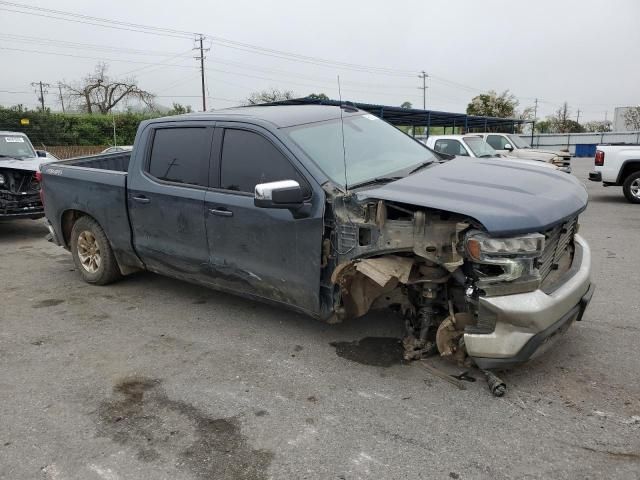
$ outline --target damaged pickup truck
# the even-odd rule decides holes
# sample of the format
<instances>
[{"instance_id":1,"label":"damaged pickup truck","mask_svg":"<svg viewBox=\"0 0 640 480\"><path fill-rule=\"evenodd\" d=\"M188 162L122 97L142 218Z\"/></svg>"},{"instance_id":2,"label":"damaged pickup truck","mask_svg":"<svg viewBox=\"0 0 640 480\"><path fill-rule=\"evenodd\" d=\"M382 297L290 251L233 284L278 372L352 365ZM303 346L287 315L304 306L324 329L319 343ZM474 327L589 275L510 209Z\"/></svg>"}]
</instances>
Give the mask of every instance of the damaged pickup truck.
<instances>
[{"instance_id":1,"label":"damaged pickup truck","mask_svg":"<svg viewBox=\"0 0 640 480\"><path fill-rule=\"evenodd\" d=\"M40 197L39 168L42 164L52 161L44 151L36 151L25 134L14 132L0 132L0 220L5 219L30 218L34 219L43 217L44 213Z\"/></svg>"},{"instance_id":2,"label":"damaged pickup truck","mask_svg":"<svg viewBox=\"0 0 640 480\"><path fill-rule=\"evenodd\" d=\"M132 152L79 158L42 167L45 209L54 241L71 251L77 268L86 282L103 285L135 271L144 269L244 296L282 305L332 323L362 316L375 309L388 308L403 316L406 326L405 350L407 359L436 353L486 369L508 367L525 361L582 316L592 294L589 245L578 235L578 216L588 204L585 188L572 176L545 169L490 159L444 161L423 145L378 118L351 107L307 105L247 107L145 121L140 125Z\"/></svg>"}]
</instances>

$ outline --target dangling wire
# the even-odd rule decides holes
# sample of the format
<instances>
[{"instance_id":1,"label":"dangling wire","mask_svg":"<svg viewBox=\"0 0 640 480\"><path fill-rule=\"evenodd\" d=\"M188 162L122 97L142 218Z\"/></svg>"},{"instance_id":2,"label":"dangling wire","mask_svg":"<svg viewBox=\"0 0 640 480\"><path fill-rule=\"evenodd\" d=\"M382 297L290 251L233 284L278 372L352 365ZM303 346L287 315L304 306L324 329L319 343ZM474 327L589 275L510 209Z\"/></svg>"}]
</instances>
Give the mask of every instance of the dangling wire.
<instances>
[{"instance_id":1,"label":"dangling wire","mask_svg":"<svg viewBox=\"0 0 640 480\"><path fill-rule=\"evenodd\" d=\"M339 93L340 107L341 133L342 137L343 161L344 167L345 185L345 189L348 194L347 168L346 159L346 153L345 140L344 129L343 110L343 106L341 92L340 77L341 76L337 75L338 89Z\"/></svg>"}]
</instances>

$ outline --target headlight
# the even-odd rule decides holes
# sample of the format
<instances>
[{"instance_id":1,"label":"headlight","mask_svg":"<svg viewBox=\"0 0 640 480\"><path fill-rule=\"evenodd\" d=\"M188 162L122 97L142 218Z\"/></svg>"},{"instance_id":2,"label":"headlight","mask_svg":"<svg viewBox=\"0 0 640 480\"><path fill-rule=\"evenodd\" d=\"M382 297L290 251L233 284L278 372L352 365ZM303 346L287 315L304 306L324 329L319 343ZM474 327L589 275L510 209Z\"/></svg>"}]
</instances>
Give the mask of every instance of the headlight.
<instances>
[{"instance_id":1,"label":"headlight","mask_svg":"<svg viewBox=\"0 0 640 480\"><path fill-rule=\"evenodd\" d=\"M477 273L481 275L484 281L490 282L511 281L526 275L534 274L534 260L543 253L545 242L545 236L538 233L506 238L497 238L491 237L481 232L471 232L465 239L465 248L468 255L475 263L499 267L501 271L489 273L477 269Z\"/></svg>"},{"instance_id":2,"label":"headlight","mask_svg":"<svg viewBox=\"0 0 640 480\"><path fill-rule=\"evenodd\" d=\"M0 186L4 186L6 183L6 179L4 175L0 174Z\"/></svg>"}]
</instances>

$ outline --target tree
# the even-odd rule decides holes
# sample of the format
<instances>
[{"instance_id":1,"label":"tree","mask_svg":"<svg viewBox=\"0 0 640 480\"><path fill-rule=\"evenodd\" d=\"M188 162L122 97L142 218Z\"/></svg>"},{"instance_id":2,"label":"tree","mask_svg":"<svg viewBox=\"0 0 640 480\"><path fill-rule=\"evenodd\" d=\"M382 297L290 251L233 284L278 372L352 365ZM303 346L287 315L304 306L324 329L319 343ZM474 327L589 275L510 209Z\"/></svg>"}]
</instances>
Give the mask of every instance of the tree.
<instances>
[{"instance_id":1,"label":"tree","mask_svg":"<svg viewBox=\"0 0 640 480\"><path fill-rule=\"evenodd\" d=\"M626 127L630 130L640 130L640 105L633 107L628 107L625 111L623 116Z\"/></svg>"},{"instance_id":2,"label":"tree","mask_svg":"<svg viewBox=\"0 0 640 480\"><path fill-rule=\"evenodd\" d=\"M167 115L177 115L189 113L192 113L192 107L189 105L185 106L179 103L174 102L171 109L167 112Z\"/></svg>"},{"instance_id":3,"label":"tree","mask_svg":"<svg viewBox=\"0 0 640 480\"><path fill-rule=\"evenodd\" d=\"M408 101L404 101L400 106L402 108L411 109L412 107L412 103Z\"/></svg>"},{"instance_id":4,"label":"tree","mask_svg":"<svg viewBox=\"0 0 640 480\"><path fill-rule=\"evenodd\" d=\"M294 98L294 93L289 90L282 90L275 88L270 89L252 93L247 100L248 105L254 105L292 99Z\"/></svg>"},{"instance_id":5,"label":"tree","mask_svg":"<svg viewBox=\"0 0 640 480\"><path fill-rule=\"evenodd\" d=\"M571 111L566 100L555 112L552 116L546 117L550 124L549 127L549 133L579 133L584 132L584 128L576 121L571 119Z\"/></svg>"},{"instance_id":6,"label":"tree","mask_svg":"<svg viewBox=\"0 0 640 480\"><path fill-rule=\"evenodd\" d=\"M61 86L65 93L69 105L76 106L79 110L90 114L97 113L106 114L110 112L121 102L132 99L139 100L149 108L153 108L154 95L139 88L134 78L115 80L107 76L108 65L101 63L96 66L94 73L88 75L79 82L71 83L62 82Z\"/></svg>"},{"instance_id":7,"label":"tree","mask_svg":"<svg viewBox=\"0 0 640 480\"><path fill-rule=\"evenodd\" d=\"M612 131L612 123L609 121L592 121L586 123L582 125L586 132L595 132L599 133L604 132L608 132Z\"/></svg>"},{"instance_id":8,"label":"tree","mask_svg":"<svg viewBox=\"0 0 640 480\"><path fill-rule=\"evenodd\" d=\"M317 94L313 93L310 93L306 98L314 100L322 100L320 101L330 100L330 99L326 94L322 93Z\"/></svg>"},{"instance_id":9,"label":"tree","mask_svg":"<svg viewBox=\"0 0 640 480\"><path fill-rule=\"evenodd\" d=\"M485 94L481 94L473 98L468 105L466 110L468 115L485 116L506 118L514 116L518 102L515 96L507 90L498 95L494 90L490 90Z\"/></svg>"}]
</instances>

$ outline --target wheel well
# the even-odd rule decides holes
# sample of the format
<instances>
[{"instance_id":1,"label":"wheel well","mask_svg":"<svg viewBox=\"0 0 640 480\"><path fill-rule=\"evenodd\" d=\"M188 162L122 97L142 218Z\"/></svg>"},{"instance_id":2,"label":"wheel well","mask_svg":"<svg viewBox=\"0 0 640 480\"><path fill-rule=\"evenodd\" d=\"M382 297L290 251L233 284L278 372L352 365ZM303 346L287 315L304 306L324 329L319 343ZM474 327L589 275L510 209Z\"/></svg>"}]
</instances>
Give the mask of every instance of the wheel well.
<instances>
[{"instance_id":1,"label":"wheel well","mask_svg":"<svg viewBox=\"0 0 640 480\"><path fill-rule=\"evenodd\" d=\"M74 225L78 219L84 216L90 216L84 212L77 210L68 210L63 213L61 220L61 225L63 240L65 246L69 247L71 234Z\"/></svg>"},{"instance_id":2,"label":"wheel well","mask_svg":"<svg viewBox=\"0 0 640 480\"><path fill-rule=\"evenodd\" d=\"M620 178L619 182L620 184L624 183L628 176L636 172L640 171L640 160L634 160L632 161L627 161L623 166L623 168L620 174Z\"/></svg>"}]
</instances>

